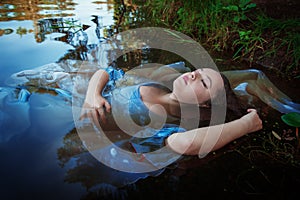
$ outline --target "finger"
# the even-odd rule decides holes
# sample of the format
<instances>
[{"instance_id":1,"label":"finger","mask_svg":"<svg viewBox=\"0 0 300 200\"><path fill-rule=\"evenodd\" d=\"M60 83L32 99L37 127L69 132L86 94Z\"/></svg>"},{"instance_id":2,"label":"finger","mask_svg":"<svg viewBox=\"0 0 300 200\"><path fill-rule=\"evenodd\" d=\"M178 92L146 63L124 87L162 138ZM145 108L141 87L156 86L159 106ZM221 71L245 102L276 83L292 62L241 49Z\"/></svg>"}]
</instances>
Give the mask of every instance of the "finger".
<instances>
[{"instance_id":1,"label":"finger","mask_svg":"<svg viewBox=\"0 0 300 200\"><path fill-rule=\"evenodd\" d=\"M250 112L248 113L253 112L257 112L257 110L252 108L250 108L246 110L248 111L246 112Z\"/></svg>"},{"instance_id":2,"label":"finger","mask_svg":"<svg viewBox=\"0 0 300 200\"><path fill-rule=\"evenodd\" d=\"M81 111L81 113L79 119L80 120L82 120L88 117L87 113L88 113L89 110L85 108L84 107Z\"/></svg>"},{"instance_id":3,"label":"finger","mask_svg":"<svg viewBox=\"0 0 300 200\"><path fill-rule=\"evenodd\" d=\"M80 115L79 120L83 120L83 119L88 117L87 114L89 110L89 106L90 108L89 104L85 103L82 105L82 106Z\"/></svg>"},{"instance_id":4,"label":"finger","mask_svg":"<svg viewBox=\"0 0 300 200\"><path fill-rule=\"evenodd\" d=\"M100 117L100 120L104 123L106 123L106 118L104 110L104 108L101 108L97 109L97 110Z\"/></svg>"},{"instance_id":5,"label":"finger","mask_svg":"<svg viewBox=\"0 0 300 200\"><path fill-rule=\"evenodd\" d=\"M95 110L91 110L91 112L89 112L90 118L92 123L99 129L100 129L99 116L97 111Z\"/></svg>"},{"instance_id":6,"label":"finger","mask_svg":"<svg viewBox=\"0 0 300 200\"><path fill-rule=\"evenodd\" d=\"M93 112L92 110L89 110L86 115L88 115L86 116L90 119L91 123L94 123L94 119Z\"/></svg>"},{"instance_id":7,"label":"finger","mask_svg":"<svg viewBox=\"0 0 300 200\"><path fill-rule=\"evenodd\" d=\"M79 118L80 121L85 119L87 117L86 113L82 113Z\"/></svg>"},{"instance_id":8,"label":"finger","mask_svg":"<svg viewBox=\"0 0 300 200\"><path fill-rule=\"evenodd\" d=\"M111 111L111 107L109 103L106 101L105 102L106 111L109 112Z\"/></svg>"},{"instance_id":9,"label":"finger","mask_svg":"<svg viewBox=\"0 0 300 200\"><path fill-rule=\"evenodd\" d=\"M90 110L86 112L87 119L88 117L93 124L93 120L92 111Z\"/></svg>"},{"instance_id":10,"label":"finger","mask_svg":"<svg viewBox=\"0 0 300 200\"><path fill-rule=\"evenodd\" d=\"M93 124L94 123L99 129L100 126L99 121L99 117L98 112L95 111L97 110L92 110L91 115Z\"/></svg>"},{"instance_id":11,"label":"finger","mask_svg":"<svg viewBox=\"0 0 300 200\"><path fill-rule=\"evenodd\" d=\"M82 109L80 115L79 120L83 120L86 116L86 114L85 110Z\"/></svg>"}]
</instances>

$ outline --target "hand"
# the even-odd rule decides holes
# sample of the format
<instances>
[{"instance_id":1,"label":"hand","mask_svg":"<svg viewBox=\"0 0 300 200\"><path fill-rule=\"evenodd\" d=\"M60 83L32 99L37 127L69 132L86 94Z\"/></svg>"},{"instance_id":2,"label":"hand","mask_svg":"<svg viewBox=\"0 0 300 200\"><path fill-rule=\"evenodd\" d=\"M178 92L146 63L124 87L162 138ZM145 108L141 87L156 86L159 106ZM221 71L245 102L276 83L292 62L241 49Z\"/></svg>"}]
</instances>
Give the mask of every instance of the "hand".
<instances>
[{"instance_id":1,"label":"hand","mask_svg":"<svg viewBox=\"0 0 300 200\"><path fill-rule=\"evenodd\" d=\"M249 109L247 110L248 114L244 115L241 119L242 120L244 120L248 126L248 133L254 132L259 130L262 129L262 122L260 118L255 109Z\"/></svg>"},{"instance_id":2,"label":"hand","mask_svg":"<svg viewBox=\"0 0 300 200\"><path fill-rule=\"evenodd\" d=\"M100 95L94 95L94 98L86 98L83 105L80 119L87 117L97 126L100 127L99 120L99 119L104 123L106 123L106 119L105 112L110 112L111 111L111 107L107 100Z\"/></svg>"}]
</instances>

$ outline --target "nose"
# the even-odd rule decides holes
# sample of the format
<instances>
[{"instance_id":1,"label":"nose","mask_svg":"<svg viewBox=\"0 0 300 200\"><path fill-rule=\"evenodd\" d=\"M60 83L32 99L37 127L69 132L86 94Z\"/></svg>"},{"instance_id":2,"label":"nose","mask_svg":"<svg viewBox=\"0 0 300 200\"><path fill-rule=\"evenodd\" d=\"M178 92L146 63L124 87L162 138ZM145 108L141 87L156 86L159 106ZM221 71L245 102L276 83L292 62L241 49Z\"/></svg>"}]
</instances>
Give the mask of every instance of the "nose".
<instances>
[{"instance_id":1,"label":"nose","mask_svg":"<svg viewBox=\"0 0 300 200\"><path fill-rule=\"evenodd\" d=\"M196 71L192 71L194 72L191 72L191 79L194 80L198 77L202 78L201 77L201 76L200 72Z\"/></svg>"},{"instance_id":2,"label":"nose","mask_svg":"<svg viewBox=\"0 0 300 200\"><path fill-rule=\"evenodd\" d=\"M195 80L196 76L195 71L191 72L191 80Z\"/></svg>"}]
</instances>

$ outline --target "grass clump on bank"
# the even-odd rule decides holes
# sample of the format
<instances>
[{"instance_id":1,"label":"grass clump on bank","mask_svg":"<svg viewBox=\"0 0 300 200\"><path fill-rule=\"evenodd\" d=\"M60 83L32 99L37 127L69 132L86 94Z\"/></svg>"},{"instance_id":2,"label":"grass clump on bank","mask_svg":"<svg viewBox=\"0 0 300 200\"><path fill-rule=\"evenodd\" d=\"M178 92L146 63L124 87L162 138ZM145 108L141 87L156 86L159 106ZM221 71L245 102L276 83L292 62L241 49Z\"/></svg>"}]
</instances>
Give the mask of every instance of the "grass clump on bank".
<instances>
[{"instance_id":1,"label":"grass clump on bank","mask_svg":"<svg viewBox=\"0 0 300 200\"><path fill-rule=\"evenodd\" d=\"M300 46L300 23L299 19L274 19L265 15L256 4L248 0L218 0L204 1L192 0L188 1L180 0L147 0L146 3L149 15L148 18L154 19L156 23L161 25L166 26L186 34L198 41L210 50L222 52L229 52L233 59L238 60L246 60L251 63L258 63L264 66L276 69L290 76L300 78L299 72Z\"/></svg>"}]
</instances>

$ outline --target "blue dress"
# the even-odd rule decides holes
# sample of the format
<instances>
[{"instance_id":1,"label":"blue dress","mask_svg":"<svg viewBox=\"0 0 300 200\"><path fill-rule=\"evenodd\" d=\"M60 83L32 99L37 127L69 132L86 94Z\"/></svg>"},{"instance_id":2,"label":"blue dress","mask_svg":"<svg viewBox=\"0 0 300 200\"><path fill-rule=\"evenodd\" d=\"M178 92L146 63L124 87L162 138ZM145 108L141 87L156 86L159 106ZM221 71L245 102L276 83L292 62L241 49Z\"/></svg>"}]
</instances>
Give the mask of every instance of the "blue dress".
<instances>
[{"instance_id":1,"label":"blue dress","mask_svg":"<svg viewBox=\"0 0 300 200\"><path fill-rule=\"evenodd\" d=\"M150 81L139 81L138 83L122 86L118 86L119 82L127 78L128 72L125 75L124 71L109 66L106 70L109 75L109 80L101 95L111 102L113 117L118 116L121 129L132 136L128 139L120 138L118 142L114 140L112 145L97 149L95 146L91 151L107 161L107 166L118 166L124 164L124 168L131 169L136 173L135 167L146 166L145 161L152 164L148 171L154 169L158 169L157 174L161 172L163 168L174 162L182 156L166 147L165 140L170 134L186 131L174 123L178 119L168 116L167 123L149 111L141 99L139 88L143 85L149 85L167 90L166 83ZM18 103L8 104L12 107L22 107L22 112L12 112L22 116L22 131L19 126L8 128L6 124L0 123L0 130L7 130L7 134L1 136L0 140L9 140L12 136L12 129L15 134L27 129L30 125L29 117L35 117L38 121L34 125L51 130L54 128L66 131L64 129L72 130L74 127L71 104L72 95L72 91L70 75L66 73L55 64L45 66L26 72L20 72L13 76L12 84L19 85L26 85L26 83L37 84L37 87L46 87L50 91L54 90L59 95L55 96L48 94L30 93L25 87L20 90ZM162 74L160 69L170 68L173 74L177 72L179 74L188 70L182 61L165 66L162 66L154 72L159 76ZM0 96L1 103L9 99L6 94L6 90L0 88L1 95ZM164 122L156 126L151 126L152 119L158 119L158 122ZM0 111L0 119L5 120L6 112ZM131 153L122 155L120 149L124 149ZM53 74L53 79L49 80L48 74ZM61 86L56 89L56 85ZM11 96L15 95L12 92ZM116 146L120 147L118 150ZM91 134L97 134L93 132ZM166 72L166 70L161 71Z\"/></svg>"},{"instance_id":2,"label":"blue dress","mask_svg":"<svg viewBox=\"0 0 300 200\"><path fill-rule=\"evenodd\" d=\"M181 156L165 146L165 139L174 133L187 131L184 128L180 127L174 123L168 123L168 121L176 121L177 119L171 116L167 116L167 123L161 124L159 128L154 128L148 125L151 121L156 119L160 122L161 120L158 115L151 113L142 100L140 93L140 87L145 85L159 88L168 91L170 90L162 84L157 82L140 83L135 85L116 87L116 82L124 77L124 71L110 67L105 70L109 75L109 80L101 95L107 99L112 104L112 113L114 116L115 120L119 120L118 124L123 131L133 135L126 143L129 143L132 148L132 151L145 158L155 166L158 168L168 165L166 163L170 164L178 159ZM181 68L185 67L183 62L171 64L170 66L179 71ZM122 145L124 145L123 141Z\"/></svg>"}]
</instances>

